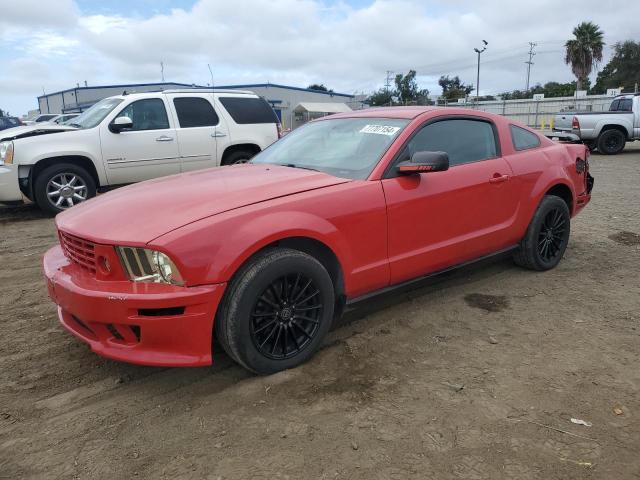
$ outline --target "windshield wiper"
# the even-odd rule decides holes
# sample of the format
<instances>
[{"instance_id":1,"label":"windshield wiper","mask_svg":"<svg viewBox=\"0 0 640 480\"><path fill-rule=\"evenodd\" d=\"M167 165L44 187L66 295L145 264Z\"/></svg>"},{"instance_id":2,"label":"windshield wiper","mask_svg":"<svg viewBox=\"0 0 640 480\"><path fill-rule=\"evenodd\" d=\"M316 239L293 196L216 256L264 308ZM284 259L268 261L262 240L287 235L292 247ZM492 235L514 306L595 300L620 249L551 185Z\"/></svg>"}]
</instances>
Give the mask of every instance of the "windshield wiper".
<instances>
[{"instance_id":1,"label":"windshield wiper","mask_svg":"<svg viewBox=\"0 0 640 480\"><path fill-rule=\"evenodd\" d=\"M285 164L281 164L279 165L293 168L298 168L308 170L315 171L319 172L319 170L315 168L305 166L297 165L292 163L289 163Z\"/></svg>"},{"instance_id":2,"label":"windshield wiper","mask_svg":"<svg viewBox=\"0 0 640 480\"><path fill-rule=\"evenodd\" d=\"M66 125L78 128L82 128L82 125L75 123L70 123L66 124Z\"/></svg>"}]
</instances>

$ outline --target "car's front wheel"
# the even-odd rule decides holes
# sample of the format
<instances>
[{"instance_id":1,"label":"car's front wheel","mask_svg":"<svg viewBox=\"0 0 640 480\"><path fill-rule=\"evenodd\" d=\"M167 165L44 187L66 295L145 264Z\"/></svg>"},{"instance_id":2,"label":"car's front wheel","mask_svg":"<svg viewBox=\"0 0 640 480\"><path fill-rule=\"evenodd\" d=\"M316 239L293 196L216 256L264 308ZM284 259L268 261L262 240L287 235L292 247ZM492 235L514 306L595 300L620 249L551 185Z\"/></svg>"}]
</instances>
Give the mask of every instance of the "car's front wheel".
<instances>
[{"instance_id":1,"label":"car's front wheel","mask_svg":"<svg viewBox=\"0 0 640 480\"><path fill-rule=\"evenodd\" d=\"M44 210L54 215L88 199L96 196L96 185L92 176L84 168L71 164L61 163L49 166L37 174L34 183L34 194L37 205Z\"/></svg>"},{"instance_id":2,"label":"car's front wheel","mask_svg":"<svg viewBox=\"0 0 640 480\"><path fill-rule=\"evenodd\" d=\"M298 366L309 358L317 350L330 327L333 317L335 297L332 280L324 266L312 256L296 250L281 248L274 248L254 257L235 275L228 288L225 298L216 318L216 334L225 351L236 361L251 371L262 374L268 374Z\"/></svg>"},{"instance_id":3,"label":"car's front wheel","mask_svg":"<svg viewBox=\"0 0 640 480\"><path fill-rule=\"evenodd\" d=\"M517 252L514 256L515 263L523 267L539 271L553 269L560 261L567 247L570 233L570 212L568 206L562 198L552 195L548 195L543 198L538 207Z\"/></svg>"}]
</instances>

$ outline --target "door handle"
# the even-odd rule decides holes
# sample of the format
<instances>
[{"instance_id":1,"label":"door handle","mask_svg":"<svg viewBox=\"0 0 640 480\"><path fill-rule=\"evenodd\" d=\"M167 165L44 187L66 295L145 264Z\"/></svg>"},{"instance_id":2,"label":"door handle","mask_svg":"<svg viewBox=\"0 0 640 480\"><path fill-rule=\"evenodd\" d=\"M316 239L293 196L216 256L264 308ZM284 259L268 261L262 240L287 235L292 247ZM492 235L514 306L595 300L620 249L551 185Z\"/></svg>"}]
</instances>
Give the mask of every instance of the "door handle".
<instances>
[{"instance_id":1,"label":"door handle","mask_svg":"<svg viewBox=\"0 0 640 480\"><path fill-rule=\"evenodd\" d=\"M509 180L509 175L503 175L496 173L493 177L489 179L490 184L491 183L500 183L505 182Z\"/></svg>"},{"instance_id":2,"label":"door handle","mask_svg":"<svg viewBox=\"0 0 640 480\"><path fill-rule=\"evenodd\" d=\"M174 137L165 136L167 135L163 135L161 136L156 138L156 141L161 142L167 142L175 140L172 138Z\"/></svg>"},{"instance_id":3,"label":"door handle","mask_svg":"<svg viewBox=\"0 0 640 480\"><path fill-rule=\"evenodd\" d=\"M220 132L215 132L211 134L211 137L215 138L219 138L227 136L226 135L226 133Z\"/></svg>"}]
</instances>

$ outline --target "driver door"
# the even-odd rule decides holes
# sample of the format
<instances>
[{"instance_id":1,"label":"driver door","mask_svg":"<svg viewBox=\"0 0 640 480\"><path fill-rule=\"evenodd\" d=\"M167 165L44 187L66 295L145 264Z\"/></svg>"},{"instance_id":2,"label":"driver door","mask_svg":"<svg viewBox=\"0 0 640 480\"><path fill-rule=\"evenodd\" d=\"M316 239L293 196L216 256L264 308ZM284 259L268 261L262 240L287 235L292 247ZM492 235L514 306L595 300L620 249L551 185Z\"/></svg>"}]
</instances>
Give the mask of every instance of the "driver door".
<instances>
[{"instance_id":1,"label":"driver door","mask_svg":"<svg viewBox=\"0 0 640 480\"><path fill-rule=\"evenodd\" d=\"M480 117L448 118L428 122L409 140L396 163L408 159L415 151L445 151L449 156L450 166L448 171L408 175L398 175L394 167L382 182L387 202L391 283L395 284L474 259L508 246L518 204L518 196L513 181L511 168L500 155L498 136L492 123Z\"/></svg>"},{"instance_id":2,"label":"driver door","mask_svg":"<svg viewBox=\"0 0 640 480\"><path fill-rule=\"evenodd\" d=\"M133 122L132 128L114 134L106 124L101 127L101 141L103 158L109 183L113 185L137 182L180 172L180 160L175 128L171 125L164 100L160 98L149 98L133 101L121 110L115 117L129 117Z\"/></svg>"}]
</instances>

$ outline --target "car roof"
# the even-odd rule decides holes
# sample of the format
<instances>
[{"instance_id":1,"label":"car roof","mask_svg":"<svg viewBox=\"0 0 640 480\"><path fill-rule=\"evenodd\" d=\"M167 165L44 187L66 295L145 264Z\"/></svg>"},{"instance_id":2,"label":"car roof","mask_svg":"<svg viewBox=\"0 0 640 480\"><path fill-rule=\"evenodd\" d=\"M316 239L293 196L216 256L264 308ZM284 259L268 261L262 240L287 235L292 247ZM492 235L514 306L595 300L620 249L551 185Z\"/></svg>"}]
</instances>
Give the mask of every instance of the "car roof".
<instances>
[{"instance_id":1,"label":"car roof","mask_svg":"<svg viewBox=\"0 0 640 480\"><path fill-rule=\"evenodd\" d=\"M452 115L470 115L484 118L499 122L506 119L497 114L469 108L426 106L400 106L398 107L378 107L335 114L320 118L313 121L320 121L325 119L348 118L369 118L373 117L384 118L405 119L412 120L429 113L435 114Z\"/></svg>"}]
</instances>

